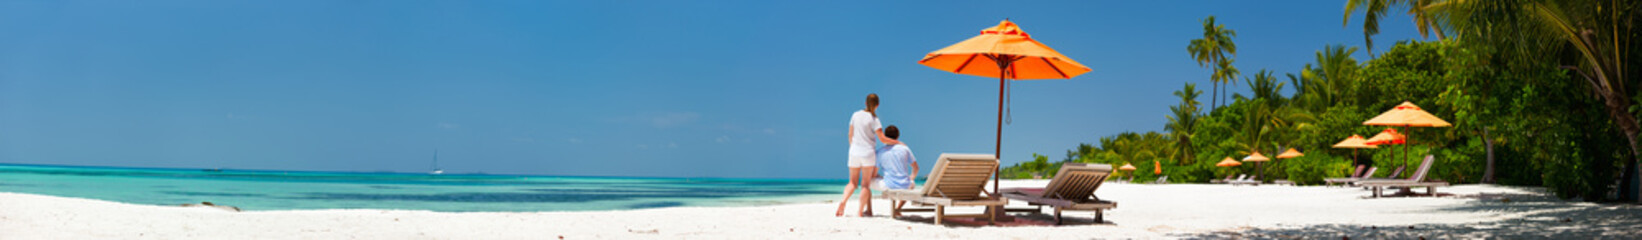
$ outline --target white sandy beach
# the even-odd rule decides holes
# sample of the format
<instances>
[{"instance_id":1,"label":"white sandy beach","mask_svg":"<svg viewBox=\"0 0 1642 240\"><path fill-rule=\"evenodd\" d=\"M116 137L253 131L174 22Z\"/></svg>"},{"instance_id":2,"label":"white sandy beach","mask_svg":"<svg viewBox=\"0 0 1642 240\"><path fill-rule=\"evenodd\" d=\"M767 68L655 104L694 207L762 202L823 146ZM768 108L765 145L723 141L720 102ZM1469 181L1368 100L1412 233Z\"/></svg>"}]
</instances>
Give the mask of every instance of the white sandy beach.
<instances>
[{"instance_id":1,"label":"white sandy beach","mask_svg":"<svg viewBox=\"0 0 1642 240\"><path fill-rule=\"evenodd\" d=\"M1357 188L1180 184L1155 185L1108 184L1096 192L1102 198L1118 202L1119 206L1106 214L1106 223L1091 223L1092 213L1069 212L1067 226L1050 226L1047 214L1026 215L1003 226L975 226L961 221L944 226L931 225L926 213L911 213L912 218L890 219L888 201L876 201L878 217L833 217L835 203L817 203L740 207L684 207L623 211L455 213L395 210L337 210L232 212L212 208L139 205L93 200L0 192L0 239L559 239L831 239L854 238L893 239L953 239L1228 238L1471 238L1494 237L1519 238L1634 238L1642 235L1642 206L1560 201L1538 189L1469 184L1437 190L1452 196L1367 199L1368 191ZM1004 180L1004 187L1041 187L1047 180ZM1028 207L1018 201L1010 207Z\"/></svg>"}]
</instances>

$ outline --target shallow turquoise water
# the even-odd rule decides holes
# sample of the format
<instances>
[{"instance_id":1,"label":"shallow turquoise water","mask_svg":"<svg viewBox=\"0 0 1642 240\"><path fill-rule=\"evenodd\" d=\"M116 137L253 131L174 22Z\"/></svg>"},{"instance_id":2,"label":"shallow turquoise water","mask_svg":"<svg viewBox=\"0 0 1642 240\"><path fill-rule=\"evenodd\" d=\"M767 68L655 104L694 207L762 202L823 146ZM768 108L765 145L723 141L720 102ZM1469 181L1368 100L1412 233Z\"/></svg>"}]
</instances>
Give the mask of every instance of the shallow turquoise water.
<instances>
[{"instance_id":1,"label":"shallow turquoise water","mask_svg":"<svg viewBox=\"0 0 1642 240\"><path fill-rule=\"evenodd\" d=\"M525 176L507 175L439 175L392 173L296 172L237 170L208 171L197 169L162 169L0 164L0 191L95 199L140 204L171 205L206 201L250 210L335 209L403 209L459 212L474 211L572 211L633 209L684 206L740 206L823 201L838 197L844 182L840 180L714 179Z\"/></svg>"}]
</instances>

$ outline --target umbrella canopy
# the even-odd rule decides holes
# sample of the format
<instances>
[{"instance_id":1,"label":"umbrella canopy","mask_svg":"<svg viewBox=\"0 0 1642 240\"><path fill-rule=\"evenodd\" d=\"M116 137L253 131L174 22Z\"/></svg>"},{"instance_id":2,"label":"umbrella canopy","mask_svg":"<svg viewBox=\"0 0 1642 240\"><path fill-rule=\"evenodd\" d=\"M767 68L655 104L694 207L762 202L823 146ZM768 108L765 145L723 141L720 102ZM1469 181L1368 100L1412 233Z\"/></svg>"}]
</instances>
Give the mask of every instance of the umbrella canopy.
<instances>
[{"instance_id":1,"label":"umbrella canopy","mask_svg":"<svg viewBox=\"0 0 1642 240\"><path fill-rule=\"evenodd\" d=\"M1003 122L1005 87L1008 79L1024 80L1045 79L1068 79L1092 70L1035 40L1012 21L1003 20L996 26L981 30L980 35L927 54L919 63L933 68L955 73L987 77L997 77L999 81L999 99L995 145L995 157L1001 158L1001 131ZM994 190L998 190L999 175L994 174ZM1001 216L1001 210L992 212Z\"/></svg>"},{"instance_id":2,"label":"umbrella canopy","mask_svg":"<svg viewBox=\"0 0 1642 240\"><path fill-rule=\"evenodd\" d=\"M1332 146L1335 148L1378 148L1375 145L1367 144L1367 142L1364 138L1359 135L1354 134L1346 139Z\"/></svg>"},{"instance_id":3,"label":"umbrella canopy","mask_svg":"<svg viewBox=\"0 0 1642 240\"><path fill-rule=\"evenodd\" d=\"M1234 158L1227 157L1220 162L1216 164L1216 166L1221 167L1229 167L1240 166L1242 163L1233 159Z\"/></svg>"},{"instance_id":4,"label":"umbrella canopy","mask_svg":"<svg viewBox=\"0 0 1642 240\"><path fill-rule=\"evenodd\" d=\"M1249 161L1256 162L1260 162L1269 161L1270 159L1263 155L1258 152L1255 152L1250 155L1244 158L1242 161L1249 162Z\"/></svg>"},{"instance_id":5,"label":"umbrella canopy","mask_svg":"<svg viewBox=\"0 0 1642 240\"><path fill-rule=\"evenodd\" d=\"M1136 170L1136 167L1128 163L1127 163L1119 168L1121 170L1127 171L1131 171Z\"/></svg>"},{"instance_id":6,"label":"umbrella canopy","mask_svg":"<svg viewBox=\"0 0 1642 240\"><path fill-rule=\"evenodd\" d=\"M1162 164L1158 161L1154 161L1154 174L1162 174L1161 165Z\"/></svg>"},{"instance_id":7,"label":"umbrella canopy","mask_svg":"<svg viewBox=\"0 0 1642 240\"><path fill-rule=\"evenodd\" d=\"M1366 144L1375 145L1390 145L1403 144L1406 140L1406 136L1398 133L1394 128L1387 128L1380 133L1364 141Z\"/></svg>"},{"instance_id":8,"label":"umbrella canopy","mask_svg":"<svg viewBox=\"0 0 1642 240\"><path fill-rule=\"evenodd\" d=\"M927 54L919 63L933 68L955 73L987 77L1004 77L1017 80L1060 79L1068 79L1092 70L1035 40L1011 21L1004 20L996 26L982 30L980 35Z\"/></svg>"},{"instance_id":9,"label":"umbrella canopy","mask_svg":"<svg viewBox=\"0 0 1642 240\"><path fill-rule=\"evenodd\" d=\"M1305 155L1293 148L1291 148L1277 156L1276 157L1276 158L1283 159L1293 158L1303 156Z\"/></svg>"},{"instance_id":10,"label":"umbrella canopy","mask_svg":"<svg viewBox=\"0 0 1642 240\"><path fill-rule=\"evenodd\" d=\"M1406 101L1392 109L1364 122L1363 125L1393 126L1416 127L1446 127L1451 126L1451 124L1423 110L1410 102Z\"/></svg>"}]
</instances>

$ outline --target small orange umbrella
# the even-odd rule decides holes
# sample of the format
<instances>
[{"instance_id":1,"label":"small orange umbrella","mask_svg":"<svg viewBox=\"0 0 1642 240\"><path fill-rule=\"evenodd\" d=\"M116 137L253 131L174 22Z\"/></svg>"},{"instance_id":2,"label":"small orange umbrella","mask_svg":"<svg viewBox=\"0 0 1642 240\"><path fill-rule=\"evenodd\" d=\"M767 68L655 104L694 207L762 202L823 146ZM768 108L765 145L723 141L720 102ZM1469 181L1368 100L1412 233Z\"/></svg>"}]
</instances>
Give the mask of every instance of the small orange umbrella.
<instances>
[{"instance_id":1,"label":"small orange umbrella","mask_svg":"<svg viewBox=\"0 0 1642 240\"><path fill-rule=\"evenodd\" d=\"M1216 164L1216 166L1221 167L1231 167L1240 166L1242 163L1233 159L1234 158L1227 157L1220 162Z\"/></svg>"},{"instance_id":2,"label":"small orange umbrella","mask_svg":"<svg viewBox=\"0 0 1642 240\"><path fill-rule=\"evenodd\" d=\"M1132 165L1128 163L1127 163L1119 168L1121 170L1128 171L1132 171L1138 169Z\"/></svg>"},{"instance_id":3,"label":"small orange umbrella","mask_svg":"<svg viewBox=\"0 0 1642 240\"><path fill-rule=\"evenodd\" d=\"M1126 164L1120 167L1119 166L1119 170L1122 170L1127 172L1131 172L1137 169L1137 168L1132 165L1128 163L1124 163ZM1132 175L1131 178L1132 180Z\"/></svg>"},{"instance_id":4,"label":"small orange umbrella","mask_svg":"<svg viewBox=\"0 0 1642 240\"><path fill-rule=\"evenodd\" d=\"M950 46L928 53L919 63L933 68L955 73L987 77L995 77L999 79L1000 87L997 128L995 142L995 157L1001 158L1001 130L1003 123L1005 85L1008 79L1023 80L1050 79L1069 79L1092 70L1037 41L1011 21L1005 20L994 27L983 29L979 35ZM994 175L994 191L998 189L998 176Z\"/></svg>"},{"instance_id":5,"label":"small orange umbrella","mask_svg":"<svg viewBox=\"0 0 1642 240\"><path fill-rule=\"evenodd\" d=\"M1256 151L1250 155L1244 158L1242 161L1249 162L1260 162L1269 161L1270 159Z\"/></svg>"},{"instance_id":6,"label":"small orange umbrella","mask_svg":"<svg viewBox=\"0 0 1642 240\"><path fill-rule=\"evenodd\" d=\"M1367 148L1377 148L1377 146L1368 144L1367 145L1366 140L1359 135L1353 134L1353 135L1342 141L1332 146L1335 148L1353 148L1353 164L1359 163L1357 162L1356 157L1358 149Z\"/></svg>"},{"instance_id":7,"label":"small orange umbrella","mask_svg":"<svg viewBox=\"0 0 1642 240\"><path fill-rule=\"evenodd\" d=\"M1305 155L1301 153L1300 152L1293 148L1291 148L1279 155L1275 158L1284 159L1293 158L1303 156Z\"/></svg>"},{"instance_id":8,"label":"small orange umbrella","mask_svg":"<svg viewBox=\"0 0 1642 240\"><path fill-rule=\"evenodd\" d=\"M1354 134L1346 139L1332 146L1335 148L1377 148L1377 146L1368 143L1364 138L1359 135Z\"/></svg>"},{"instance_id":9,"label":"small orange umbrella","mask_svg":"<svg viewBox=\"0 0 1642 240\"><path fill-rule=\"evenodd\" d=\"M1423 110L1410 102L1405 101L1392 109L1382 114L1364 122L1364 125L1389 126L1403 126L1406 133L1407 127L1448 127L1453 125ZM1408 156L1408 146L1404 144L1404 166L1407 166ZM1396 144L1404 143L1400 138Z\"/></svg>"},{"instance_id":10,"label":"small orange umbrella","mask_svg":"<svg viewBox=\"0 0 1642 240\"><path fill-rule=\"evenodd\" d=\"M1257 178L1264 179L1259 177L1263 175L1263 173L1260 162L1265 162L1271 160L1257 151L1255 151L1249 156L1245 157L1242 161L1249 162L1256 162L1256 168Z\"/></svg>"},{"instance_id":11,"label":"small orange umbrella","mask_svg":"<svg viewBox=\"0 0 1642 240\"><path fill-rule=\"evenodd\" d=\"M1162 175L1161 164L1159 161L1154 161L1154 174L1155 174Z\"/></svg>"},{"instance_id":12,"label":"small orange umbrella","mask_svg":"<svg viewBox=\"0 0 1642 240\"><path fill-rule=\"evenodd\" d=\"M1365 143L1371 145L1393 145L1404 144L1406 140L1406 136L1397 132L1394 128L1388 128L1366 140Z\"/></svg>"}]
</instances>

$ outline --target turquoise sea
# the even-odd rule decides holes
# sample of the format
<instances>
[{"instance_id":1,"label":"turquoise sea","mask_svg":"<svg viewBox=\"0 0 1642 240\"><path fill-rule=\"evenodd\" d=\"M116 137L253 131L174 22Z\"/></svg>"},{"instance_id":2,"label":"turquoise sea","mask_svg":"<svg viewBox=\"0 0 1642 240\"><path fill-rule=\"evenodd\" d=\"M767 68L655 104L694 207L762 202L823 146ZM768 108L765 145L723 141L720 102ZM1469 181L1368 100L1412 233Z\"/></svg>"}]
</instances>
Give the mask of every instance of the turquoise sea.
<instances>
[{"instance_id":1,"label":"turquoise sea","mask_svg":"<svg viewBox=\"0 0 1642 240\"><path fill-rule=\"evenodd\" d=\"M0 191L95 199L138 204L171 205L209 201L218 204L236 206L246 210L343 209L396 209L456 212L485 211L578 211L635 209L686 206L742 206L824 201L839 197L844 182L840 180L793 180L771 179L581 177L510 175L441 175L398 173L307 172L291 171L170 169L0 164Z\"/></svg>"}]
</instances>

